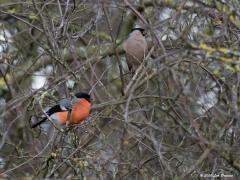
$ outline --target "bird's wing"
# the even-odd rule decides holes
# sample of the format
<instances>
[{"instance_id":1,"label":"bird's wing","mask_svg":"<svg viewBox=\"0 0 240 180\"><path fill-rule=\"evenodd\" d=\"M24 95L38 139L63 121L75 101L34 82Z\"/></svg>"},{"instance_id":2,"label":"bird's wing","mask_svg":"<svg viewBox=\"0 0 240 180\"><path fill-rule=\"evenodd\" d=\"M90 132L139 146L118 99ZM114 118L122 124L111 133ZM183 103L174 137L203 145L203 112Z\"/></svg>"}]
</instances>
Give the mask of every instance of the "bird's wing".
<instances>
[{"instance_id":1,"label":"bird's wing","mask_svg":"<svg viewBox=\"0 0 240 180\"><path fill-rule=\"evenodd\" d=\"M62 111L66 111L71 109L72 107L72 100L70 99L63 99L59 101L59 105Z\"/></svg>"},{"instance_id":2,"label":"bird's wing","mask_svg":"<svg viewBox=\"0 0 240 180\"><path fill-rule=\"evenodd\" d=\"M58 112L62 112L70 110L72 106L72 101L69 99L64 99L60 100L58 104L52 107L47 111L46 112L47 115L50 116ZM47 117L43 117L40 121L30 126L33 128L34 128L41 124L47 120Z\"/></svg>"},{"instance_id":3,"label":"bird's wing","mask_svg":"<svg viewBox=\"0 0 240 180\"><path fill-rule=\"evenodd\" d=\"M57 112L61 112L70 110L72 105L71 100L69 99L63 99L59 101L58 104L52 107L47 111L45 112L50 116L55 113Z\"/></svg>"}]
</instances>

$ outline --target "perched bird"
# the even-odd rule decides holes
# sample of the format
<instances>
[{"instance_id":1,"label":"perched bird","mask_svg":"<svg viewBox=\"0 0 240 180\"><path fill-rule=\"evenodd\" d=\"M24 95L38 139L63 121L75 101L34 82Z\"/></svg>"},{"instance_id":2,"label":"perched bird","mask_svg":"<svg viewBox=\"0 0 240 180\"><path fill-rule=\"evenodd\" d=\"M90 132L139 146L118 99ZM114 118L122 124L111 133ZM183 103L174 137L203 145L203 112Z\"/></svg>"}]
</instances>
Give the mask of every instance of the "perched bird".
<instances>
[{"instance_id":1,"label":"perched bird","mask_svg":"<svg viewBox=\"0 0 240 180\"><path fill-rule=\"evenodd\" d=\"M132 31L129 36L123 43L123 49L125 50L126 54L126 59L129 70L129 71L134 72L136 71L138 67L143 61L147 51L147 43L145 37L145 32L144 28L138 25L136 25L132 30Z\"/></svg>"},{"instance_id":2,"label":"perched bird","mask_svg":"<svg viewBox=\"0 0 240 180\"><path fill-rule=\"evenodd\" d=\"M69 116L69 120L70 124L78 124L80 123L89 115L91 107L91 99L89 94L81 92L77 92L79 93L76 93L74 99L70 100L71 99L63 99L56 105L50 108L46 113L53 121L53 122L57 124L61 124L61 125L66 123ZM31 128L34 128L43 123L48 119L47 117L43 117L43 119L36 123L31 126ZM68 113L70 113L72 114L68 116Z\"/></svg>"}]
</instances>

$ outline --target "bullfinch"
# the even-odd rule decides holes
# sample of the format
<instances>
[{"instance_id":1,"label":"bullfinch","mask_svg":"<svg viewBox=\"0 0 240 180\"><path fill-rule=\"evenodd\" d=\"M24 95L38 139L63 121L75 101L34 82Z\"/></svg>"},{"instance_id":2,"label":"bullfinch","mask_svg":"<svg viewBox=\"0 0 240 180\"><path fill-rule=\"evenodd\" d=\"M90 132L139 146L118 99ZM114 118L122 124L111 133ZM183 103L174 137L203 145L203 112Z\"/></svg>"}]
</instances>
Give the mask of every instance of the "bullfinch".
<instances>
[{"instance_id":1,"label":"bullfinch","mask_svg":"<svg viewBox=\"0 0 240 180\"><path fill-rule=\"evenodd\" d=\"M91 98L89 94L81 92L77 92L72 100L68 99L63 99L56 105L50 108L46 113L51 119L54 123L62 125L66 124L66 123L69 117L69 123L72 124L78 124L82 122L85 118L89 116L90 111L91 107ZM40 121L32 125L31 124L31 128L34 128L43 123L49 118L47 117L43 117ZM68 113L72 113L69 116Z\"/></svg>"},{"instance_id":2,"label":"bullfinch","mask_svg":"<svg viewBox=\"0 0 240 180\"><path fill-rule=\"evenodd\" d=\"M128 38L123 43L123 48L126 54L126 59L129 70L129 71L134 72L136 71L138 67L143 61L147 51L148 47L147 48L147 43L145 37L145 32L144 28L138 25L136 25L132 30Z\"/></svg>"}]
</instances>

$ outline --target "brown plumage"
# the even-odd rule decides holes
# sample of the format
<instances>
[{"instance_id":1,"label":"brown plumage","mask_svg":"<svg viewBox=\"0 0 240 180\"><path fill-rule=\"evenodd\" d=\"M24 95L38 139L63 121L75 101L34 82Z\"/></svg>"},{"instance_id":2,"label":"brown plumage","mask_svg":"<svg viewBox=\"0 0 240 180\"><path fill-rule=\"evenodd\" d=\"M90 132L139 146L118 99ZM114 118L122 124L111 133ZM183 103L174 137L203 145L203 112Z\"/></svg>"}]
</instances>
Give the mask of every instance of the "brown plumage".
<instances>
[{"instance_id":1,"label":"brown plumage","mask_svg":"<svg viewBox=\"0 0 240 180\"><path fill-rule=\"evenodd\" d=\"M128 67L131 72L135 72L140 64L142 63L146 54L147 50L147 44L146 40L144 36L144 30L142 27L138 26L134 28L133 28L131 33L128 38L128 39L125 40L123 44L123 49L125 50L126 54L126 59L128 66Z\"/></svg>"}]
</instances>

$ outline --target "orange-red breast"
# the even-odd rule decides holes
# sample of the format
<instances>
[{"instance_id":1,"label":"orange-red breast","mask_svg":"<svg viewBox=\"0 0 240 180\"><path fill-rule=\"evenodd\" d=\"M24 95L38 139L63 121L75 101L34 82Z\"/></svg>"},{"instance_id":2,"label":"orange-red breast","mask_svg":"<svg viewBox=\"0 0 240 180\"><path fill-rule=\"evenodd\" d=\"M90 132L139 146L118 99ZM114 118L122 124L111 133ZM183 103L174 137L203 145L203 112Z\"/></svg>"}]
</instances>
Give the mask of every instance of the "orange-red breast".
<instances>
[{"instance_id":1,"label":"orange-red breast","mask_svg":"<svg viewBox=\"0 0 240 180\"><path fill-rule=\"evenodd\" d=\"M59 124L65 124L68 118L68 113L70 112L71 114L69 120L70 124L78 124L82 122L85 118L89 116L90 111L91 107L91 98L89 94L81 92L79 92L75 94L75 98L71 100L69 99L65 99L61 100L58 104L50 108L46 113L52 119L54 123ZM46 121L49 118L45 117L43 119L36 123L31 126L33 128L34 128Z\"/></svg>"},{"instance_id":2,"label":"orange-red breast","mask_svg":"<svg viewBox=\"0 0 240 180\"><path fill-rule=\"evenodd\" d=\"M138 25L136 25L135 28L132 29L132 31L129 36L123 43L123 49L125 50L126 54L126 59L128 67L130 71L135 72L140 64L142 63L146 54L147 50L147 43L145 37L145 32L144 28Z\"/></svg>"}]
</instances>

